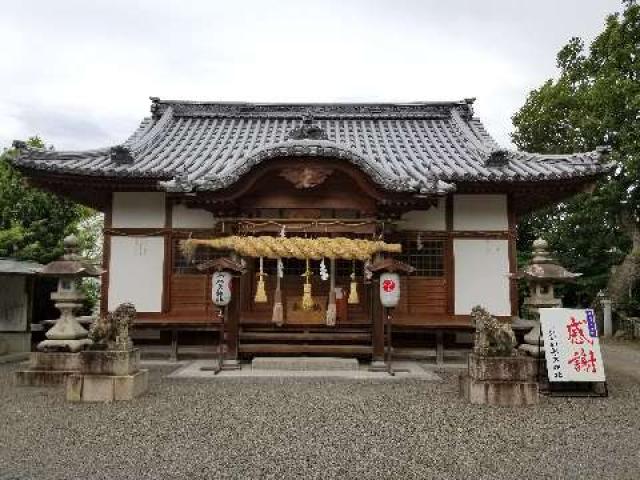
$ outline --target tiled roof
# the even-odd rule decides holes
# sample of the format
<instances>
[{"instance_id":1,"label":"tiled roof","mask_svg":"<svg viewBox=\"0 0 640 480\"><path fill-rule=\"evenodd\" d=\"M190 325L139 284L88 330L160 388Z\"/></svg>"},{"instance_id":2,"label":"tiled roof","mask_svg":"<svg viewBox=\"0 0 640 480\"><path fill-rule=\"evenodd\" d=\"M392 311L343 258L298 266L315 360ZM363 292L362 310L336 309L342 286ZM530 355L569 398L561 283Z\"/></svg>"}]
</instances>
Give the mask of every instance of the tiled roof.
<instances>
[{"instance_id":1,"label":"tiled roof","mask_svg":"<svg viewBox=\"0 0 640 480\"><path fill-rule=\"evenodd\" d=\"M39 272L39 271L44 265L34 262L1 257L0 260L0 274L23 275L33 275Z\"/></svg>"},{"instance_id":2,"label":"tiled roof","mask_svg":"<svg viewBox=\"0 0 640 480\"><path fill-rule=\"evenodd\" d=\"M453 102L425 102L402 104L268 104L167 101L152 98L152 116L143 120L136 132L124 143L114 147L83 151L53 151L24 148L13 161L17 166L54 172L117 177L121 176L162 179L161 186L169 190L215 190L231 185L255 165L271 158L285 156L327 156L351 162L365 171L382 188L395 191L416 191L440 193L451 189L456 182L538 181L589 176L608 170L599 151L565 155L548 155L502 150L473 115L472 100Z\"/></svg>"}]
</instances>

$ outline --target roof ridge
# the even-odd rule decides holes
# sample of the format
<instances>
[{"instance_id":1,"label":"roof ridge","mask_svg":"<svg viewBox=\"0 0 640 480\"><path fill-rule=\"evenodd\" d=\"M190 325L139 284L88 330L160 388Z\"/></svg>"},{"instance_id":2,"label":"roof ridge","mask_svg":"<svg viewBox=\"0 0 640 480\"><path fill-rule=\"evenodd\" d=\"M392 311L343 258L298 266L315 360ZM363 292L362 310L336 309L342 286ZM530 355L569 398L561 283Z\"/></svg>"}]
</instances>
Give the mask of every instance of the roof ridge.
<instances>
[{"instance_id":1,"label":"roof ridge","mask_svg":"<svg viewBox=\"0 0 640 480\"><path fill-rule=\"evenodd\" d=\"M467 119L473 117L473 103L475 99L467 99L451 101L378 102L257 102L223 101L169 100L162 100L157 97L150 97L152 102L151 109L154 119L160 118L167 109L172 108L175 116L285 116L298 117L306 115L321 117L344 117L351 116L376 118L385 116L400 117L425 116L448 117L454 109L458 111L463 118Z\"/></svg>"}]
</instances>

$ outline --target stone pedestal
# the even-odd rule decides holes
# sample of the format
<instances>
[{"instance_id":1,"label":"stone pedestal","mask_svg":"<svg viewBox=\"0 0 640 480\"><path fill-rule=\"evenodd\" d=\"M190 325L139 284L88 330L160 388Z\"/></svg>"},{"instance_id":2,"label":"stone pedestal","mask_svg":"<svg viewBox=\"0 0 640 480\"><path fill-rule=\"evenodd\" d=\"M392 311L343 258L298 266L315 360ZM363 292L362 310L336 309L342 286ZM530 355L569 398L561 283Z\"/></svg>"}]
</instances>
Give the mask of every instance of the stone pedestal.
<instances>
[{"instance_id":1,"label":"stone pedestal","mask_svg":"<svg viewBox=\"0 0 640 480\"><path fill-rule=\"evenodd\" d=\"M65 350L72 352L78 352L91 345L93 342L87 338L88 332L78 321L73 312L81 307L81 303L74 301L82 298L79 293L74 291L69 293L63 292L55 292L51 294L51 298L56 301L55 306L61 312L61 316L54 325L45 335L48 338L37 345L38 350L45 351Z\"/></svg>"},{"instance_id":2,"label":"stone pedestal","mask_svg":"<svg viewBox=\"0 0 640 480\"><path fill-rule=\"evenodd\" d=\"M135 349L121 351L111 350L88 350L80 353L80 371L69 376L66 382L66 397L68 401L103 402L126 400L131 400L147 391L148 387L148 370L139 370L140 358L140 351Z\"/></svg>"},{"instance_id":3,"label":"stone pedestal","mask_svg":"<svg viewBox=\"0 0 640 480\"><path fill-rule=\"evenodd\" d=\"M80 353L58 352L31 352L28 369L15 372L16 385L21 386L45 386L60 385L64 384L66 377L80 370Z\"/></svg>"},{"instance_id":4,"label":"stone pedestal","mask_svg":"<svg viewBox=\"0 0 640 480\"><path fill-rule=\"evenodd\" d=\"M501 357L486 357L470 354L468 360L468 372L460 375L460 394L472 404L476 404L500 406L523 406L534 405L538 403L537 365L535 359L525 356Z\"/></svg>"},{"instance_id":5,"label":"stone pedestal","mask_svg":"<svg viewBox=\"0 0 640 480\"><path fill-rule=\"evenodd\" d=\"M535 323L531 331L524 336L525 343L522 344L518 347L520 351L536 358L544 357L545 353L544 342L541 335L541 325L539 320L535 320Z\"/></svg>"}]
</instances>

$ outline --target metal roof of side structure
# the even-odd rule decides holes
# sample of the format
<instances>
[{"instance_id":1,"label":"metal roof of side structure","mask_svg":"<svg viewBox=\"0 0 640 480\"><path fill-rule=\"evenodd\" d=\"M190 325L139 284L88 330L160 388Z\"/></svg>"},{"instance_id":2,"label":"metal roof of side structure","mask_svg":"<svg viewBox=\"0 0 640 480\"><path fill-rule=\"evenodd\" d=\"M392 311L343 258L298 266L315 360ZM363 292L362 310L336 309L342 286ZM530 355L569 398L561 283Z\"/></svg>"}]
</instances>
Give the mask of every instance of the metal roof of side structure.
<instances>
[{"instance_id":1,"label":"metal roof of side structure","mask_svg":"<svg viewBox=\"0 0 640 480\"><path fill-rule=\"evenodd\" d=\"M229 187L256 165L271 158L287 156L306 157L332 157L351 162L365 171L378 186L386 190L400 192L445 193L454 189L457 182L525 182L590 177L606 172L610 167L604 159L608 150L604 148L592 152L556 155L529 153L503 149L493 140L473 111L473 99L448 102L382 103L274 103L208 102L163 100L152 96L151 117L145 118L130 138L120 145L87 151L60 151L29 148L21 142L15 142L22 152L11 161L18 167L36 170L79 175L157 179L160 188L172 191L213 191Z\"/></svg>"}]
</instances>

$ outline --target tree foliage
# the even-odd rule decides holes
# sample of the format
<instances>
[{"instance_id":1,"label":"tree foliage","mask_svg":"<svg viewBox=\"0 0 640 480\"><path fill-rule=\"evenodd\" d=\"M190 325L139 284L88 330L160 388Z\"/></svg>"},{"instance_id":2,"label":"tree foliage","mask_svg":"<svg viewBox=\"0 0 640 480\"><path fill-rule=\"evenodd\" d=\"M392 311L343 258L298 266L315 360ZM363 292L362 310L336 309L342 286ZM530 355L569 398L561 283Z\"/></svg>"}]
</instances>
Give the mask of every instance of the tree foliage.
<instances>
[{"instance_id":1,"label":"tree foliage","mask_svg":"<svg viewBox=\"0 0 640 480\"><path fill-rule=\"evenodd\" d=\"M607 286L611 266L619 263L628 254L637 255L630 238L637 236L640 213L640 190L638 186L640 170L640 7L633 1L625 1L623 12L607 16L604 29L587 49L582 39L574 38L557 54L558 78L549 80L530 93L524 105L513 117L514 126L513 141L520 149L545 153L564 153L593 150L602 144L612 147L610 159L616 166L608 176L600 181L592 195L582 194L559 205L526 217L520 222L518 246L521 251L529 251L534 237L543 236L548 240L560 260L569 268L584 274L579 283L569 291L569 298L579 304L590 304L597 291Z\"/></svg>"},{"instance_id":2,"label":"tree foliage","mask_svg":"<svg viewBox=\"0 0 640 480\"><path fill-rule=\"evenodd\" d=\"M27 186L22 175L9 164L8 158L17 153L13 150L6 150L0 157L0 256L6 256L46 263L60 256L63 252L62 241L65 236L75 231L79 221L91 214L91 210L41 190ZM27 141L31 146L43 148L45 144L35 136Z\"/></svg>"}]
</instances>

